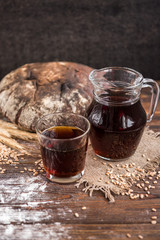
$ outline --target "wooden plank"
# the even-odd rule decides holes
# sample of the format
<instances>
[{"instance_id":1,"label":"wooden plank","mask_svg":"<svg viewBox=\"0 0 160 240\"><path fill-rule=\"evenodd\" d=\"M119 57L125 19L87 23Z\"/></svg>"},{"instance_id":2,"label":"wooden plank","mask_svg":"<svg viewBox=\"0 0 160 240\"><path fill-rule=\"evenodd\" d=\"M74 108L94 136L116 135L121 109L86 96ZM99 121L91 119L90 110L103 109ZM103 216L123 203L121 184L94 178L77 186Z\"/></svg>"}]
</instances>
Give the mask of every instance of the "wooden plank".
<instances>
[{"instance_id":1,"label":"wooden plank","mask_svg":"<svg viewBox=\"0 0 160 240\"><path fill-rule=\"evenodd\" d=\"M6 226L0 226L1 236L5 235L5 240L12 239L22 240L35 239L41 239L64 240L71 239L75 240L96 239L106 240L113 239L128 239L127 235L128 233L132 236L131 239L137 240L139 235L143 236L143 238L148 240L150 239L159 240L160 230L160 225L158 224L154 226L148 224L144 224L140 226L136 224L131 225L129 224L114 224L116 225L110 224L61 224L60 222L56 222L53 224L41 224L43 225L38 224L16 225L11 224Z\"/></svg>"},{"instance_id":2,"label":"wooden plank","mask_svg":"<svg viewBox=\"0 0 160 240\"><path fill-rule=\"evenodd\" d=\"M37 176L33 176L33 172L27 171L22 172L26 166L29 170L36 168L35 161L39 158L35 156L27 156L23 159L20 159L19 164L3 164L0 160L0 167L6 168L6 172L0 175L0 231L1 235L0 239L5 240L12 239L16 240L31 239L59 240L70 239L78 240L93 239L128 239L127 233L131 234L132 239L139 239L137 235L141 235L146 239L156 240L160 239L160 181L158 180L155 189L151 189L151 193L148 198L132 200L127 196L115 196L116 202L111 204L106 200L101 192L95 192L91 198L87 194L82 191L83 185L78 190L73 184L63 185L49 182L45 177L45 173L41 173ZM160 119L159 112L156 112L152 122L148 125L154 130L160 130ZM151 218L157 215L157 224L151 224ZM142 193L142 191L135 186L133 188L135 192ZM156 212L152 212L152 208L156 208ZM79 217L75 217L75 213L79 213ZM153 180L150 180L150 184L153 185ZM85 211L81 208L85 206ZM158 104L158 111L160 109Z\"/></svg>"},{"instance_id":3,"label":"wooden plank","mask_svg":"<svg viewBox=\"0 0 160 240\"><path fill-rule=\"evenodd\" d=\"M65 223L67 219L67 223L74 224L81 221L87 224L105 223L110 224L116 224L120 223L127 224L134 224L135 222L138 224L151 222L151 216L156 215L160 215L160 206L159 202L160 192L159 194L160 183L158 183L157 188L152 190L149 199L130 200L128 196L116 196L116 202L113 204L109 204L104 198L102 193L96 192L91 199L88 195L80 191L83 189L76 189L73 184L65 185L54 184L50 182L46 181L45 177L38 176L34 177L17 174L13 179L13 177L1 179L1 197L0 220L0 224L8 224L13 223L19 224L44 223L48 224L56 221ZM152 212L152 208L158 209L156 213ZM76 212L79 214L79 218L74 217ZM84 205L87 210L81 210ZM137 189L138 194L139 193L143 192Z\"/></svg>"}]
</instances>

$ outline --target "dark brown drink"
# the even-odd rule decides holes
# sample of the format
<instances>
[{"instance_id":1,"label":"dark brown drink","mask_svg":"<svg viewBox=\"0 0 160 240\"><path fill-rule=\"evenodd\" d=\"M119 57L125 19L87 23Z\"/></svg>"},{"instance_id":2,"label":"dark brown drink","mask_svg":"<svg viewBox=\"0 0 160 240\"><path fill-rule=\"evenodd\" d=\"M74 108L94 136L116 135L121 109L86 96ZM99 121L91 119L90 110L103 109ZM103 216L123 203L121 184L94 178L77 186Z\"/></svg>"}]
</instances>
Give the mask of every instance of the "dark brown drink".
<instances>
[{"instance_id":1,"label":"dark brown drink","mask_svg":"<svg viewBox=\"0 0 160 240\"><path fill-rule=\"evenodd\" d=\"M69 177L74 176L83 171L85 163L85 160L87 148L87 141L84 142L84 144L80 144L80 140L79 140L78 136L80 136L85 132L79 128L70 126L57 126L48 129L42 132L42 136L47 136L43 138L43 143L41 146L41 151L44 167L47 174L47 175L51 175L50 174L54 176L63 178L64 177ZM78 138L74 142L69 140L73 139L74 138ZM57 141L52 141L52 139L57 139Z\"/></svg>"},{"instance_id":2,"label":"dark brown drink","mask_svg":"<svg viewBox=\"0 0 160 240\"><path fill-rule=\"evenodd\" d=\"M130 156L134 153L141 138L146 122L146 114L139 100L133 104L121 106L104 105L94 99L87 112L87 116L91 124L90 137L91 142L94 150L96 154L104 158L109 159L121 159L126 158ZM123 99L119 98L121 103Z\"/></svg>"}]
</instances>

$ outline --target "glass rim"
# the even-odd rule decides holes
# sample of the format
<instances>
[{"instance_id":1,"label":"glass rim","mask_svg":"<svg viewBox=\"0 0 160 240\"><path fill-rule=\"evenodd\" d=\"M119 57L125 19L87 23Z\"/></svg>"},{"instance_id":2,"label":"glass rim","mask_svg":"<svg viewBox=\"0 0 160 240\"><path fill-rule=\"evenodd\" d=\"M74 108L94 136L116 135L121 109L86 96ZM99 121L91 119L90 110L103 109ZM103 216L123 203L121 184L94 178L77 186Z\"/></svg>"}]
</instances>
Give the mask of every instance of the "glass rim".
<instances>
[{"instance_id":1,"label":"glass rim","mask_svg":"<svg viewBox=\"0 0 160 240\"><path fill-rule=\"evenodd\" d=\"M97 72L101 72L104 71L104 72L108 70L117 70L128 71L134 73L136 76L136 78L138 81L135 85L131 86L125 86L125 89L133 89L141 85L143 81L143 75L137 71L131 68L126 67L110 66L112 67L107 67L99 69L94 69L90 72L89 77L89 79L93 84L94 85L100 88L98 84L96 83L94 74ZM112 86L112 82L110 87L114 89L115 88L114 83Z\"/></svg>"},{"instance_id":2,"label":"glass rim","mask_svg":"<svg viewBox=\"0 0 160 240\"><path fill-rule=\"evenodd\" d=\"M90 126L91 128L89 120L85 117L79 114L74 113L70 112L63 113L61 112L54 112L56 113L45 114L47 115L42 115L37 121L35 127L36 133L43 137L43 138L53 141L70 141L79 139L83 137L88 134L89 130L90 132ZM43 119L44 118L48 116L52 116L53 115L64 115L65 118L66 115L70 115L74 116L73 115L85 120L87 124L87 130L83 133L80 135L76 137L70 138L66 138L62 139L58 138L54 138L48 137L42 134L43 131L41 131L38 129L38 125ZM61 126L59 125L55 125L56 126ZM53 126L54 128L54 124Z\"/></svg>"}]
</instances>

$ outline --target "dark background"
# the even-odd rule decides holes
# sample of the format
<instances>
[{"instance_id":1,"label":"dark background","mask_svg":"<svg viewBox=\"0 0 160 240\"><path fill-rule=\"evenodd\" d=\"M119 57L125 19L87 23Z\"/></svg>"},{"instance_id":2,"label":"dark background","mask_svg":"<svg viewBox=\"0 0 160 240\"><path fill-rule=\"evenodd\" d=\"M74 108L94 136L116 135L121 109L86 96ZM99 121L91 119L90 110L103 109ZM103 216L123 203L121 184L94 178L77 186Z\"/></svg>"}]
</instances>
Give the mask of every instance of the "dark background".
<instances>
[{"instance_id":1,"label":"dark background","mask_svg":"<svg viewBox=\"0 0 160 240\"><path fill-rule=\"evenodd\" d=\"M123 66L130 67L140 72L146 77L160 79L160 0L0 0L0 79L6 74L12 70L26 63L35 62L58 61L72 61L85 64L95 68L100 68L108 66Z\"/></svg>"}]
</instances>

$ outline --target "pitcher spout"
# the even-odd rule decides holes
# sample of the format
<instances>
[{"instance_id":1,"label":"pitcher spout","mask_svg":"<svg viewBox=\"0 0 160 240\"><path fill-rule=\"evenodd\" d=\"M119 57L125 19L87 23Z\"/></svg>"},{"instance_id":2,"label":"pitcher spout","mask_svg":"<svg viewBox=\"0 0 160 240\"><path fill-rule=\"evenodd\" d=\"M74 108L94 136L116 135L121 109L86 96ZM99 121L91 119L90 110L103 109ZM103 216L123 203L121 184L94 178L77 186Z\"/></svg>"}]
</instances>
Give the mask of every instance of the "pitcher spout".
<instances>
[{"instance_id":1,"label":"pitcher spout","mask_svg":"<svg viewBox=\"0 0 160 240\"><path fill-rule=\"evenodd\" d=\"M116 87L115 83L110 79L108 77L106 73L106 72L108 68L104 68L100 69L94 69L89 75L89 79L93 85L95 87L96 87L104 89L106 88L107 89L109 88Z\"/></svg>"},{"instance_id":2,"label":"pitcher spout","mask_svg":"<svg viewBox=\"0 0 160 240\"><path fill-rule=\"evenodd\" d=\"M122 67L107 67L100 69L96 69L91 72L89 76L89 80L92 82L94 89L94 97L99 101L104 102L104 98L106 103L107 104L113 102L113 104L119 105L124 104L128 104L133 103L139 99L140 94L142 86L143 78L142 74L134 70L128 68ZM120 99L124 99L121 102ZM114 102L113 100L114 97Z\"/></svg>"}]
</instances>

